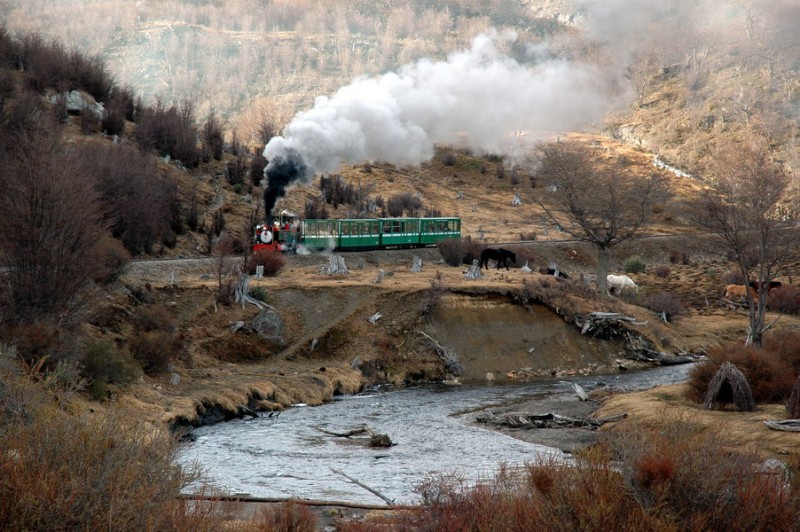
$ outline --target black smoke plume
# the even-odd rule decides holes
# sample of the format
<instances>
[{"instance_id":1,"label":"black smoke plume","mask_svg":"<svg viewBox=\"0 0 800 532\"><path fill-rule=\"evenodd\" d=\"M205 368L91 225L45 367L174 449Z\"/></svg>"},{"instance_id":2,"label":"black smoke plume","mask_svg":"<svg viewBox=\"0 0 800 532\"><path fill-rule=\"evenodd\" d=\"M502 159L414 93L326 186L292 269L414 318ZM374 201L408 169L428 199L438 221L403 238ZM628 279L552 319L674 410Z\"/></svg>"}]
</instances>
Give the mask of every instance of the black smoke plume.
<instances>
[{"instance_id":1,"label":"black smoke plume","mask_svg":"<svg viewBox=\"0 0 800 532\"><path fill-rule=\"evenodd\" d=\"M267 225L271 226L273 222L272 211L278 199L285 196L288 188L295 182L305 179L311 170L299 152L295 148L287 147L280 153L275 155L268 163L264 171L267 183L264 192L264 201L266 221Z\"/></svg>"}]
</instances>

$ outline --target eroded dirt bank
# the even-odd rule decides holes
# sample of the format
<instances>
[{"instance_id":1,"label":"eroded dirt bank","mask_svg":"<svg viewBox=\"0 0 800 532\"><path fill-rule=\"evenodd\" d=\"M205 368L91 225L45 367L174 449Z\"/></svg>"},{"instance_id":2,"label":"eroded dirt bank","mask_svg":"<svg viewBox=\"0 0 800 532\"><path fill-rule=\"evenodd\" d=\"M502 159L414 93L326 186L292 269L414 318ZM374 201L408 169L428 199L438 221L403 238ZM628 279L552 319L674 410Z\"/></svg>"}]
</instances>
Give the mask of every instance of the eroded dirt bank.
<instances>
[{"instance_id":1,"label":"eroded dirt bank","mask_svg":"<svg viewBox=\"0 0 800 532\"><path fill-rule=\"evenodd\" d=\"M740 338L746 326L744 312L719 305L719 287L726 264L703 259L688 265L672 264L666 278L649 272L633 276L642 291L667 289L686 298L687 313L670 323L663 323L655 313L614 298L596 298L588 291L571 283L583 273L592 273L591 251L574 244L530 244L537 264L557 261L574 279L567 282L518 269L485 271L480 280L464 279L465 268L443 265L437 249L371 252L344 255L350 273L330 276L324 271L329 259L322 255L286 257L286 265L277 277L251 280L250 288L263 288L269 309L263 311L253 305L223 304L219 299L219 281L235 280L240 259L148 262L135 262L121 279L117 301L106 310L105 322L118 324L105 332L123 341L133 333L127 322L144 308L163 307L176 322L182 341L182 353L169 371L149 376L118 393L118 400L134 408L138 416L154 423L201 424L246 415L248 410L273 411L298 403L318 405L338 394L351 394L371 384L443 380L449 376L432 339L458 357L463 381L485 381L489 372L497 380L610 373L638 366L625 358L624 343L582 337L574 323L574 315L594 311L615 311L634 317L641 325L631 326L631 333L645 337L653 348L669 352L699 352L723 340ZM638 248L648 261L648 271L658 264L669 264L668 255L676 244L661 240ZM423 259L422 272L410 271L414 255Z\"/></svg>"},{"instance_id":2,"label":"eroded dirt bank","mask_svg":"<svg viewBox=\"0 0 800 532\"><path fill-rule=\"evenodd\" d=\"M435 342L453 354L461 365L461 381L485 381L489 372L495 380L551 375L616 371L622 351L620 344L583 337L559 313L517 296L524 285L543 276L515 269L485 271L481 280L465 280L464 269L444 265L435 249L346 254L349 274L331 276L322 271L329 262L326 256L290 256L278 277L251 280L250 288L261 288L266 294L267 309L223 303L218 299L220 272L237 269L239 261L190 260L134 263L122 278L118 304L106 310L105 322L123 323L112 318L115 313L135 314L148 307L163 307L176 320L184 350L169 372L151 375L122 393L120 397L155 422L201 424L243 415L247 410L277 410L296 403L321 404L336 394L349 394L371 384L442 380L449 377ZM423 258L423 272L410 272L414 255ZM121 323L114 332L120 336L133 333Z\"/></svg>"}]
</instances>

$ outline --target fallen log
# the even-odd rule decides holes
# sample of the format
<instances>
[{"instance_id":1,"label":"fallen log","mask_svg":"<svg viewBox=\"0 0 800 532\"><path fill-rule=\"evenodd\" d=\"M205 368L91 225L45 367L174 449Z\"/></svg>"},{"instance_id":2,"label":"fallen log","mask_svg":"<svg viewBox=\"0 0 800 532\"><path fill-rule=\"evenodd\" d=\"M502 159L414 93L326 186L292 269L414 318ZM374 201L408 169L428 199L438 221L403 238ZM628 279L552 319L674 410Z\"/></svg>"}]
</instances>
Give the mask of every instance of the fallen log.
<instances>
[{"instance_id":1,"label":"fallen log","mask_svg":"<svg viewBox=\"0 0 800 532\"><path fill-rule=\"evenodd\" d=\"M795 432L800 432L800 419L792 419L788 420L781 421L769 420L765 420L764 423L767 427L773 430Z\"/></svg>"},{"instance_id":2,"label":"fallen log","mask_svg":"<svg viewBox=\"0 0 800 532\"><path fill-rule=\"evenodd\" d=\"M259 416L256 412L246 406L242 404L241 403L238 407L241 416L242 415L248 415L254 418L258 418Z\"/></svg>"}]
</instances>

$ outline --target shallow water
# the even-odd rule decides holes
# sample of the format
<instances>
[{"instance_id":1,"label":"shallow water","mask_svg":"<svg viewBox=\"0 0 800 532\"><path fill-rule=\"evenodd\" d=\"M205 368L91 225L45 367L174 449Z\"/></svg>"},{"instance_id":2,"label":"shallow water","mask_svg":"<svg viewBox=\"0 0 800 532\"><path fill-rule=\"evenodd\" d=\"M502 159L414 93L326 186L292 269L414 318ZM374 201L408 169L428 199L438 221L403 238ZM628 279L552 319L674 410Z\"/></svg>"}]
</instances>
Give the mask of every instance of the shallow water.
<instances>
[{"instance_id":1,"label":"shallow water","mask_svg":"<svg viewBox=\"0 0 800 532\"><path fill-rule=\"evenodd\" d=\"M246 494L257 497L286 497L381 504L380 498L333 471L338 470L385 495L399 504L418 502L414 488L431 473L458 473L469 481L490 478L502 463L513 466L545 460L569 458L559 450L524 442L473 423L476 411L542 393L572 393L571 383L578 382L588 391L599 385L612 385L632 391L685 380L691 366L683 365L618 375L502 386L431 386L379 391L339 398L331 403L313 408L300 406L288 409L278 416L238 420L199 428L194 431L196 441L185 444L178 461L185 464L196 463L208 474L213 486L229 494ZM319 427L332 432L346 432L364 424L377 432L388 434L396 445L390 448L376 449L345 439L324 434L313 427Z\"/></svg>"}]
</instances>

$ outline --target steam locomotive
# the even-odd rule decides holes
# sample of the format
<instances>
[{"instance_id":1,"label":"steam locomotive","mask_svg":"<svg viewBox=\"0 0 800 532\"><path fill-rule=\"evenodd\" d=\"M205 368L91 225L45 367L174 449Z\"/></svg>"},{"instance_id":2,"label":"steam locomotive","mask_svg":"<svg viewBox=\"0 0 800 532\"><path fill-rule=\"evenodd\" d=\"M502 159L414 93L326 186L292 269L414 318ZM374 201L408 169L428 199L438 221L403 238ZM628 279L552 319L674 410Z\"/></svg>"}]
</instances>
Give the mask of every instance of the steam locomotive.
<instances>
[{"instance_id":1,"label":"steam locomotive","mask_svg":"<svg viewBox=\"0 0 800 532\"><path fill-rule=\"evenodd\" d=\"M409 247L420 247L434 245L441 241L461 237L461 219L448 217L421 218L342 219L338 220L320 219L301 220L299 216L284 210L274 220L272 224L260 224L255 227L254 238L251 248L252 252L267 251L296 252L302 249L315 250L364 250Z\"/></svg>"}]
</instances>

